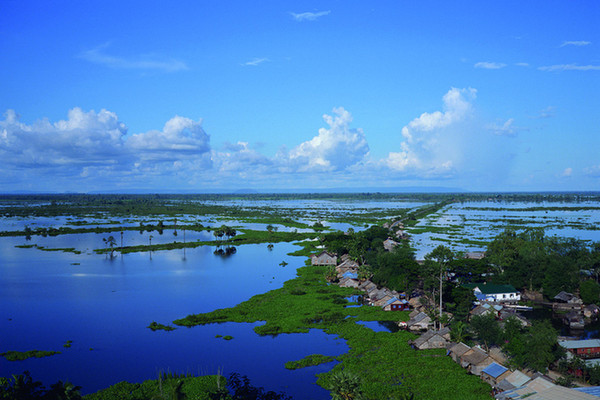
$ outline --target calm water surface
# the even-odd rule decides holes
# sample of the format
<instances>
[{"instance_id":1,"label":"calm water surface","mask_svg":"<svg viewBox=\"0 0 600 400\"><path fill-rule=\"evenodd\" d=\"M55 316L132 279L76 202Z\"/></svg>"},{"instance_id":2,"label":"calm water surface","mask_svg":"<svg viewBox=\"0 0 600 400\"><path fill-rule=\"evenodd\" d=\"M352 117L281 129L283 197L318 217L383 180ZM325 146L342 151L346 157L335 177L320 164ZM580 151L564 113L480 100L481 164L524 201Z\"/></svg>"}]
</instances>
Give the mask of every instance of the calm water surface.
<instances>
[{"instance_id":1,"label":"calm water surface","mask_svg":"<svg viewBox=\"0 0 600 400\"><path fill-rule=\"evenodd\" d=\"M314 353L338 355L347 351L346 342L317 330L302 334L260 337L251 330L256 324L226 323L179 329L172 332L153 332L145 327L152 321L167 323L192 313L208 312L218 308L234 306L256 294L281 287L284 281L295 278L295 269L304 264L304 258L286 256L297 247L289 244L276 244L271 252L266 245L239 245L236 254L226 259L213 254L214 247L131 254L110 258L92 253L45 252L34 248L14 248L26 240L22 238L0 238L0 351L57 350L63 354L11 363L0 357L0 370L4 376L29 370L34 378L47 384L67 379L82 387L85 394L124 380L136 382L156 378L159 371L188 372L205 374L238 372L249 377L253 384L292 395L298 399L329 399L328 392L317 386L314 374L328 370L333 364L292 371L284 369L284 363ZM82 234L43 238L33 237L30 243L53 247L97 248L98 234ZM227 341L214 335L231 335L235 339ZM62 348L67 339L73 341L72 348ZM284 260L289 263L285 268L278 265Z\"/></svg>"}]
</instances>

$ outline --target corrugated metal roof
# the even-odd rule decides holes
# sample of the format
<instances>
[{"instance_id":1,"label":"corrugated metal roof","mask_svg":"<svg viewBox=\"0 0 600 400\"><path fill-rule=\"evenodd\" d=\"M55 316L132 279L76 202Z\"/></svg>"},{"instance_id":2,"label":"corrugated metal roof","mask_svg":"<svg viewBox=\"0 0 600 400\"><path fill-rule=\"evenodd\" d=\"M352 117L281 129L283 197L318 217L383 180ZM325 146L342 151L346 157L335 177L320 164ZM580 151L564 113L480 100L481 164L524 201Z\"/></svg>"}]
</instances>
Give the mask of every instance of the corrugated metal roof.
<instances>
[{"instance_id":1,"label":"corrugated metal roof","mask_svg":"<svg viewBox=\"0 0 600 400\"><path fill-rule=\"evenodd\" d=\"M530 379L530 377L529 377L522 372L517 370L518 371L514 371L505 379L516 387L519 387L525 385Z\"/></svg>"},{"instance_id":2,"label":"corrugated metal roof","mask_svg":"<svg viewBox=\"0 0 600 400\"><path fill-rule=\"evenodd\" d=\"M590 339L586 340L573 340L561 341L557 342L563 347L569 349L573 349L593 347L600 347L600 339Z\"/></svg>"},{"instance_id":3,"label":"corrugated metal roof","mask_svg":"<svg viewBox=\"0 0 600 400\"><path fill-rule=\"evenodd\" d=\"M573 389L587 394L589 394L598 397L600 397L600 386L595 386L593 387L587 387L575 388Z\"/></svg>"},{"instance_id":4,"label":"corrugated metal roof","mask_svg":"<svg viewBox=\"0 0 600 400\"><path fill-rule=\"evenodd\" d=\"M508 370L507 368L495 362L493 362L485 368L482 372L493 377L493 378L497 378Z\"/></svg>"},{"instance_id":5,"label":"corrugated metal roof","mask_svg":"<svg viewBox=\"0 0 600 400\"><path fill-rule=\"evenodd\" d=\"M355 273L349 272L347 272L343 274L343 277L346 277L352 279L358 279L358 275Z\"/></svg>"}]
</instances>

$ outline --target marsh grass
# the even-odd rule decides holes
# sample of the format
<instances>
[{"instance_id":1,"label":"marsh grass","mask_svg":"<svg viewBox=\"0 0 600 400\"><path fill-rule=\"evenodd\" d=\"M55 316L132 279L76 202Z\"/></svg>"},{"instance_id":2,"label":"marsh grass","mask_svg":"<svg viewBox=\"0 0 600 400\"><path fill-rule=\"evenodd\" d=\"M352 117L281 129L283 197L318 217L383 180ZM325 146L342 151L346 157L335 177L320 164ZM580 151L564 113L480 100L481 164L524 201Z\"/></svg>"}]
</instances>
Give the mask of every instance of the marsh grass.
<instances>
[{"instance_id":1,"label":"marsh grass","mask_svg":"<svg viewBox=\"0 0 600 400\"><path fill-rule=\"evenodd\" d=\"M299 360L295 361L290 361L285 363L285 368L292 370L328 363L335 360L335 357L318 354L311 354Z\"/></svg>"}]
</instances>

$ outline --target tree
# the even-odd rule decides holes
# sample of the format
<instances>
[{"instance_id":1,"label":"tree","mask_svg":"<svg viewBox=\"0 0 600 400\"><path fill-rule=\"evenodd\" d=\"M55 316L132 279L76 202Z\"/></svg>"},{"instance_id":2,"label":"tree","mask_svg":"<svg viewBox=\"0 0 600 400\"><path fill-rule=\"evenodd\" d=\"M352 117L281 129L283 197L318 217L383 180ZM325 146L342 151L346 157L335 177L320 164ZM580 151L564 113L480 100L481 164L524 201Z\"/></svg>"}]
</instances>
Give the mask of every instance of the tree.
<instances>
[{"instance_id":1,"label":"tree","mask_svg":"<svg viewBox=\"0 0 600 400\"><path fill-rule=\"evenodd\" d=\"M457 321L451 325L451 332L450 332L452 340L457 343L464 342L468 337L469 336L468 327L466 323L462 321Z\"/></svg>"},{"instance_id":2,"label":"tree","mask_svg":"<svg viewBox=\"0 0 600 400\"><path fill-rule=\"evenodd\" d=\"M116 241L114 237L112 235L107 238L103 238L103 241L107 247L110 247L110 257L113 258L114 254L114 246L116 245Z\"/></svg>"},{"instance_id":3,"label":"tree","mask_svg":"<svg viewBox=\"0 0 600 400\"><path fill-rule=\"evenodd\" d=\"M477 339L484 344L487 350L491 346L499 343L501 339L501 329L493 314L490 312L480 316L473 316L471 319L471 327Z\"/></svg>"},{"instance_id":4,"label":"tree","mask_svg":"<svg viewBox=\"0 0 600 400\"><path fill-rule=\"evenodd\" d=\"M442 318L442 308L443 280L443 276L447 269L448 264L451 262L454 257L453 251L444 245L440 245L431 252L425 256L425 259L431 261L435 261L439 267L439 317Z\"/></svg>"},{"instance_id":5,"label":"tree","mask_svg":"<svg viewBox=\"0 0 600 400\"><path fill-rule=\"evenodd\" d=\"M329 388L332 400L360 400L364 398L360 388L361 382L358 376L343 370L332 373Z\"/></svg>"},{"instance_id":6,"label":"tree","mask_svg":"<svg viewBox=\"0 0 600 400\"><path fill-rule=\"evenodd\" d=\"M600 285L594 280L589 279L584 281L580 283L580 294L581 298L585 304L593 304L597 303L600 298Z\"/></svg>"}]
</instances>

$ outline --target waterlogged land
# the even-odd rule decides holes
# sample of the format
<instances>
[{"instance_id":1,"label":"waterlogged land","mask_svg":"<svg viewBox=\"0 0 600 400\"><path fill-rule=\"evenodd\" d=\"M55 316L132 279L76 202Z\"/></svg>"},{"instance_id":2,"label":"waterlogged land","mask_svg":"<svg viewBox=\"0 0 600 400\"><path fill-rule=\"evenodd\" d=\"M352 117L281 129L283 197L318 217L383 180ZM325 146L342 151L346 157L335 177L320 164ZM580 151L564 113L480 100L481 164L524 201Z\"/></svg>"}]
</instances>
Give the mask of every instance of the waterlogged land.
<instances>
[{"instance_id":1,"label":"waterlogged land","mask_svg":"<svg viewBox=\"0 0 600 400\"><path fill-rule=\"evenodd\" d=\"M371 194L335 195L146 196L118 195L10 196L0 200L0 328L4 335L0 353L26 354L34 348L58 349L67 337L75 339L68 351L41 359L30 358L14 362L0 359L0 369L16 374L28 369L47 384L68 376L87 393L120 381L141 382L155 377L157 370L191 371L196 375L214 374L225 366L224 375L234 372L250 375L254 383L301 398L327 399L330 393L311 384L315 382L328 389L341 369L359 377L366 397L376 399L413 393L416 398L488 398L490 387L466 373L439 350L416 352L406 344L414 336L406 332L374 331L364 321L397 322L408 317L405 313L388 313L346 300L356 292L325 283L323 268L302 267L308 255L317 250L322 232L360 230L392 220L402 220L419 258L441 243L462 251L484 249L496 234L506 228L545 227L548 233L599 241L600 197L596 194L468 194ZM80 373L92 367L110 371L112 375L98 380ZM43 338L32 335L41 326L50 327ZM235 230L235 235L217 235L224 226Z\"/></svg>"}]
</instances>

